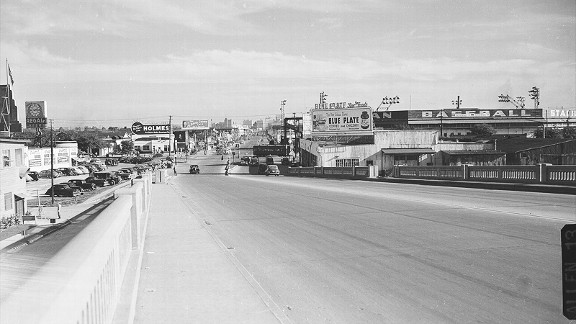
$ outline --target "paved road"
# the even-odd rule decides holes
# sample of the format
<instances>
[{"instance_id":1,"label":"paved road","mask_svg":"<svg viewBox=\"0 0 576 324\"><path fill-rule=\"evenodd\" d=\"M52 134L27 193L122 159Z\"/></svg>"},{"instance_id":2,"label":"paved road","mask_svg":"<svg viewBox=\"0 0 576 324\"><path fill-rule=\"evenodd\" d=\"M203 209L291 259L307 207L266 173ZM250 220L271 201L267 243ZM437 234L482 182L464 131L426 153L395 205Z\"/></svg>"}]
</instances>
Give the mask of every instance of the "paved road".
<instances>
[{"instance_id":1,"label":"paved road","mask_svg":"<svg viewBox=\"0 0 576 324\"><path fill-rule=\"evenodd\" d=\"M195 215L245 270L248 275L293 323L464 323L473 322L496 323L565 323L561 310L561 276L559 234L564 223L576 223L576 197L567 195L498 191L370 182L244 175L220 176L224 171L219 156L196 156L193 161L206 171L197 176L184 173L185 164L179 164L180 174L171 180Z\"/></svg>"}]
</instances>

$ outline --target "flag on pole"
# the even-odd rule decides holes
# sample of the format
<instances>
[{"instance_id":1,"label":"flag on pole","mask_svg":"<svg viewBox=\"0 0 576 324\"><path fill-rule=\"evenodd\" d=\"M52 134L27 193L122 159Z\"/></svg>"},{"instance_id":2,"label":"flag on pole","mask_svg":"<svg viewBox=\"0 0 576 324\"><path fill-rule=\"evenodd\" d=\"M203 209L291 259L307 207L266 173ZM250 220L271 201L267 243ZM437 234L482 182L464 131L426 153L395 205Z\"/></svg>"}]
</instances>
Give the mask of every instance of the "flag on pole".
<instances>
[{"instance_id":1,"label":"flag on pole","mask_svg":"<svg viewBox=\"0 0 576 324\"><path fill-rule=\"evenodd\" d=\"M9 64L8 66L8 71L10 79L12 86L14 85L13 77L11 71Z\"/></svg>"}]
</instances>

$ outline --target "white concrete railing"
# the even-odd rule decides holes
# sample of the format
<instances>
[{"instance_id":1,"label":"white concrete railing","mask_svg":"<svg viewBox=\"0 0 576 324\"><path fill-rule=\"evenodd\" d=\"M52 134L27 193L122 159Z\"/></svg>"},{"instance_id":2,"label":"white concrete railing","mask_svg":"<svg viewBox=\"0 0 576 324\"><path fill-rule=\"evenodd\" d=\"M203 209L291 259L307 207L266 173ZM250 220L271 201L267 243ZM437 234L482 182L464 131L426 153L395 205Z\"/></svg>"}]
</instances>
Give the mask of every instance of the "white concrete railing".
<instances>
[{"instance_id":1,"label":"white concrete railing","mask_svg":"<svg viewBox=\"0 0 576 324\"><path fill-rule=\"evenodd\" d=\"M133 252L141 247L144 227L150 205L151 183L152 175L145 175L142 179L134 180L134 186L117 190L115 194L118 198L97 217L21 287L10 296L0 306L0 323L110 323L113 319L129 260Z\"/></svg>"}]
</instances>

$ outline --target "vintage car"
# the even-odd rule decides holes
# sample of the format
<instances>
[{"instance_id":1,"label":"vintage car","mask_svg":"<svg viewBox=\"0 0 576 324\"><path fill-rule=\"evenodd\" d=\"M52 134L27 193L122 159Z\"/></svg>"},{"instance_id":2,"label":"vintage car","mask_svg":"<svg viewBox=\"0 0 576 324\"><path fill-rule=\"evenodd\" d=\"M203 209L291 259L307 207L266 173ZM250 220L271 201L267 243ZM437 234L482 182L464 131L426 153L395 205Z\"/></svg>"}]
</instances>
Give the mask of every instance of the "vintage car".
<instances>
[{"instance_id":1,"label":"vintage car","mask_svg":"<svg viewBox=\"0 0 576 324\"><path fill-rule=\"evenodd\" d=\"M60 184L56 184L47 190L45 194L48 195L52 195L52 190L53 188L54 196L66 196L73 197L81 194L81 189L79 188L70 187L67 183L62 183Z\"/></svg>"},{"instance_id":2,"label":"vintage car","mask_svg":"<svg viewBox=\"0 0 576 324\"><path fill-rule=\"evenodd\" d=\"M192 174L198 174L200 173L200 169L198 165L190 165L189 173Z\"/></svg>"}]
</instances>

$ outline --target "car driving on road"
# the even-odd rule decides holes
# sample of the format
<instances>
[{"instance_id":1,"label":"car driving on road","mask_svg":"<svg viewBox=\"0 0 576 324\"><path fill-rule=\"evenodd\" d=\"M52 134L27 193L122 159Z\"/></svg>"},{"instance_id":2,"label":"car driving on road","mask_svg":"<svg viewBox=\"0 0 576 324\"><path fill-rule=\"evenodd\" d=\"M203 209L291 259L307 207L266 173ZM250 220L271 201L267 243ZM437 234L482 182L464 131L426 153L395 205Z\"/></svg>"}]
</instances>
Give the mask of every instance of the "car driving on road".
<instances>
[{"instance_id":1,"label":"car driving on road","mask_svg":"<svg viewBox=\"0 0 576 324\"><path fill-rule=\"evenodd\" d=\"M190 165L190 169L189 170L190 174L198 174L200 173L200 169L198 165Z\"/></svg>"},{"instance_id":2,"label":"car driving on road","mask_svg":"<svg viewBox=\"0 0 576 324\"><path fill-rule=\"evenodd\" d=\"M266 170L265 173L266 176L272 175L279 176L280 174L280 173L279 169L277 165L268 165Z\"/></svg>"}]
</instances>

